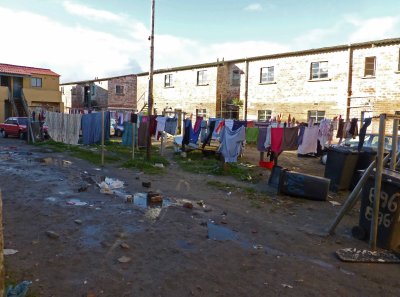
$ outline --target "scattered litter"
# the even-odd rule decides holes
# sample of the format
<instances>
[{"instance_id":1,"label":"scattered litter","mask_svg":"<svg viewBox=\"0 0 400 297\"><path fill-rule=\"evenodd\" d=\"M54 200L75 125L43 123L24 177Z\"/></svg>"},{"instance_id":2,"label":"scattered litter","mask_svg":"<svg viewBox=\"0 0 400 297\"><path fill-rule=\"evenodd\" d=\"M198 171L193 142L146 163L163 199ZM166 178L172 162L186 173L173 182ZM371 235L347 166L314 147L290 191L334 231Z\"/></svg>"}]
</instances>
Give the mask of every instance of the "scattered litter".
<instances>
[{"instance_id":1,"label":"scattered litter","mask_svg":"<svg viewBox=\"0 0 400 297\"><path fill-rule=\"evenodd\" d=\"M205 207L205 204L203 200L199 200L201 201L196 202L199 206L204 207Z\"/></svg>"},{"instance_id":2,"label":"scattered litter","mask_svg":"<svg viewBox=\"0 0 400 297\"><path fill-rule=\"evenodd\" d=\"M59 234L53 231L47 231L45 232L48 237L52 239L57 239L61 236Z\"/></svg>"},{"instance_id":3,"label":"scattered litter","mask_svg":"<svg viewBox=\"0 0 400 297\"><path fill-rule=\"evenodd\" d=\"M284 288L288 288L292 289L293 287L293 286L286 284L281 284Z\"/></svg>"},{"instance_id":4,"label":"scattered litter","mask_svg":"<svg viewBox=\"0 0 400 297\"><path fill-rule=\"evenodd\" d=\"M127 263L131 261L131 258L129 257L123 256L119 258L118 257L118 261L121 263Z\"/></svg>"},{"instance_id":5,"label":"scattered litter","mask_svg":"<svg viewBox=\"0 0 400 297\"><path fill-rule=\"evenodd\" d=\"M22 282L14 287L14 289L12 285L9 285L6 292L5 297L25 297L28 291L29 287L32 283L31 281L24 281Z\"/></svg>"},{"instance_id":6,"label":"scattered litter","mask_svg":"<svg viewBox=\"0 0 400 297\"><path fill-rule=\"evenodd\" d=\"M148 188L152 187L151 186L151 182L142 182L142 186Z\"/></svg>"},{"instance_id":7,"label":"scattered litter","mask_svg":"<svg viewBox=\"0 0 400 297\"><path fill-rule=\"evenodd\" d=\"M329 199L329 203L331 203L331 205L335 206L339 206L342 205L342 204L336 201L330 200Z\"/></svg>"},{"instance_id":8,"label":"scattered litter","mask_svg":"<svg viewBox=\"0 0 400 297\"><path fill-rule=\"evenodd\" d=\"M18 251L19 250L11 249L5 249L4 248L3 253L5 256L10 255L16 254Z\"/></svg>"},{"instance_id":9,"label":"scattered litter","mask_svg":"<svg viewBox=\"0 0 400 297\"><path fill-rule=\"evenodd\" d=\"M83 202L78 199L71 199L67 200L66 204L69 205L80 206L84 206L88 204L87 202Z\"/></svg>"},{"instance_id":10,"label":"scattered litter","mask_svg":"<svg viewBox=\"0 0 400 297\"><path fill-rule=\"evenodd\" d=\"M227 194L229 197L232 193L233 192L228 192Z\"/></svg>"},{"instance_id":11,"label":"scattered litter","mask_svg":"<svg viewBox=\"0 0 400 297\"><path fill-rule=\"evenodd\" d=\"M121 242L120 247L124 249L129 249L130 248L128 244L124 243L122 243Z\"/></svg>"},{"instance_id":12,"label":"scattered litter","mask_svg":"<svg viewBox=\"0 0 400 297\"><path fill-rule=\"evenodd\" d=\"M192 209L193 208L193 204L190 202L185 202L183 205L184 208Z\"/></svg>"},{"instance_id":13,"label":"scattered litter","mask_svg":"<svg viewBox=\"0 0 400 297\"><path fill-rule=\"evenodd\" d=\"M100 192L104 194L112 194L115 192L112 190L117 189L119 189L124 187L124 182L121 181L117 179L114 179L106 177L104 181L97 185L101 188Z\"/></svg>"},{"instance_id":14,"label":"scattered litter","mask_svg":"<svg viewBox=\"0 0 400 297\"><path fill-rule=\"evenodd\" d=\"M253 248L256 249L263 249L263 246L259 244L255 245L253 245Z\"/></svg>"},{"instance_id":15,"label":"scattered litter","mask_svg":"<svg viewBox=\"0 0 400 297\"><path fill-rule=\"evenodd\" d=\"M163 163L156 163L155 162L154 167L159 168L164 168L164 167Z\"/></svg>"},{"instance_id":16,"label":"scattered litter","mask_svg":"<svg viewBox=\"0 0 400 297\"><path fill-rule=\"evenodd\" d=\"M395 253L387 250L375 251L363 249L349 248L344 248L336 251L336 253L340 260L346 262L350 262L373 263L400 263L400 257Z\"/></svg>"},{"instance_id":17,"label":"scattered litter","mask_svg":"<svg viewBox=\"0 0 400 297\"><path fill-rule=\"evenodd\" d=\"M162 203L163 199L161 195L159 193L153 192L148 192L147 197L148 201L151 203Z\"/></svg>"},{"instance_id":18,"label":"scattered litter","mask_svg":"<svg viewBox=\"0 0 400 297\"><path fill-rule=\"evenodd\" d=\"M77 219L73 221L75 222L75 223L79 225L83 224L82 223L82 220Z\"/></svg>"},{"instance_id":19,"label":"scattered litter","mask_svg":"<svg viewBox=\"0 0 400 297\"><path fill-rule=\"evenodd\" d=\"M87 280L86 279L83 283L86 285L87 284Z\"/></svg>"},{"instance_id":20,"label":"scattered litter","mask_svg":"<svg viewBox=\"0 0 400 297\"><path fill-rule=\"evenodd\" d=\"M133 203L133 196L131 195L126 195L125 199L126 197L126 202L129 203Z\"/></svg>"}]
</instances>

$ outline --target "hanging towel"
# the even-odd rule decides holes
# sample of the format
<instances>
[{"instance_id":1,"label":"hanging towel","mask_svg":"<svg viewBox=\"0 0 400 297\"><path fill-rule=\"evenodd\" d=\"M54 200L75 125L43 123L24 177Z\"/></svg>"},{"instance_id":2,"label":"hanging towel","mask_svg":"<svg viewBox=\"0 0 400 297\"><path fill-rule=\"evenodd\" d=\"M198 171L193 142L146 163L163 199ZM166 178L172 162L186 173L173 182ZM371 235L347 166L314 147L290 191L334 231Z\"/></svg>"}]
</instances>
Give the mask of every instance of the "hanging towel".
<instances>
[{"instance_id":1,"label":"hanging towel","mask_svg":"<svg viewBox=\"0 0 400 297\"><path fill-rule=\"evenodd\" d=\"M270 126L269 125L266 129L266 133L264 145L265 148L268 149L271 147L271 131L272 127Z\"/></svg>"},{"instance_id":2,"label":"hanging towel","mask_svg":"<svg viewBox=\"0 0 400 297\"><path fill-rule=\"evenodd\" d=\"M259 128L259 132L257 142L257 150L261 152L266 152L267 150L268 149L264 147L267 132L267 128Z\"/></svg>"},{"instance_id":3,"label":"hanging towel","mask_svg":"<svg viewBox=\"0 0 400 297\"><path fill-rule=\"evenodd\" d=\"M281 150L284 151L297 150L298 148L298 137L299 127L295 127L291 128L284 128L283 135L282 145Z\"/></svg>"},{"instance_id":4,"label":"hanging towel","mask_svg":"<svg viewBox=\"0 0 400 297\"><path fill-rule=\"evenodd\" d=\"M256 143L258 138L259 130L259 128L246 128L246 143Z\"/></svg>"},{"instance_id":5,"label":"hanging towel","mask_svg":"<svg viewBox=\"0 0 400 297\"><path fill-rule=\"evenodd\" d=\"M160 133L164 131L165 129L166 122L167 118L165 117L159 116L156 118L157 124L156 131L155 135L157 140L159 139Z\"/></svg>"},{"instance_id":6,"label":"hanging towel","mask_svg":"<svg viewBox=\"0 0 400 297\"><path fill-rule=\"evenodd\" d=\"M305 128L302 143L298 148L298 154L299 154L303 155L312 153L316 154L317 153L318 139L319 127L317 126L313 126Z\"/></svg>"},{"instance_id":7,"label":"hanging towel","mask_svg":"<svg viewBox=\"0 0 400 297\"><path fill-rule=\"evenodd\" d=\"M284 128L271 128L271 148L272 152L279 154L282 150L281 148L282 144Z\"/></svg>"},{"instance_id":8,"label":"hanging towel","mask_svg":"<svg viewBox=\"0 0 400 297\"><path fill-rule=\"evenodd\" d=\"M167 118L165 124L165 132L172 135L176 135L178 120L177 118Z\"/></svg>"},{"instance_id":9,"label":"hanging towel","mask_svg":"<svg viewBox=\"0 0 400 297\"><path fill-rule=\"evenodd\" d=\"M87 145L92 144L101 143L102 133L101 125L102 121L102 111L97 113L92 113L86 114L82 116L82 130L83 144ZM110 130L110 116L109 112L104 112L104 132L105 140L109 140Z\"/></svg>"},{"instance_id":10,"label":"hanging towel","mask_svg":"<svg viewBox=\"0 0 400 297\"><path fill-rule=\"evenodd\" d=\"M133 130L132 123L128 122L124 122L124 130L122 136L122 145L128 146L132 146L132 136Z\"/></svg>"}]
</instances>

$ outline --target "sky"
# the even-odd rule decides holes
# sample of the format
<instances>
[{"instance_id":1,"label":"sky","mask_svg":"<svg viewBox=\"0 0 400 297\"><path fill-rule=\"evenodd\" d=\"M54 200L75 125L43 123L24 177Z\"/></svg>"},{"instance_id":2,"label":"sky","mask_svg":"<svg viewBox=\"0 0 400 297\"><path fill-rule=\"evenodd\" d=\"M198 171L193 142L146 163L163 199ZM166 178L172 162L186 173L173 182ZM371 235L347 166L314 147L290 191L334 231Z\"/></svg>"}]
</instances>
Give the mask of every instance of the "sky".
<instances>
[{"instance_id":1,"label":"sky","mask_svg":"<svg viewBox=\"0 0 400 297\"><path fill-rule=\"evenodd\" d=\"M374 40L400 37L400 0L253 0L155 0L155 69L174 67L247 57ZM149 70L149 47L151 0L0 0L0 22L1 34L0 63L49 68L61 75L60 82L67 82L144 72Z\"/></svg>"}]
</instances>

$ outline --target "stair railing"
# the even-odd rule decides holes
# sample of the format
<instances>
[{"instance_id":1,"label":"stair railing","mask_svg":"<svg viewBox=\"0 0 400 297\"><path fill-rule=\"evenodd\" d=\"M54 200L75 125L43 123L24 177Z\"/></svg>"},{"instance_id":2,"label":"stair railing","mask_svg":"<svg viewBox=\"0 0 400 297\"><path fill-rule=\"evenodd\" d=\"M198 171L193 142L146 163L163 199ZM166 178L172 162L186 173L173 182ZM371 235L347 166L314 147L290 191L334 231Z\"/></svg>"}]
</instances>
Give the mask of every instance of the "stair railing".
<instances>
[{"instance_id":1,"label":"stair railing","mask_svg":"<svg viewBox=\"0 0 400 297\"><path fill-rule=\"evenodd\" d=\"M19 116L18 110L14 99L11 93L11 91L8 87L8 99L12 106L12 108L15 114L15 116Z\"/></svg>"}]
</instances>

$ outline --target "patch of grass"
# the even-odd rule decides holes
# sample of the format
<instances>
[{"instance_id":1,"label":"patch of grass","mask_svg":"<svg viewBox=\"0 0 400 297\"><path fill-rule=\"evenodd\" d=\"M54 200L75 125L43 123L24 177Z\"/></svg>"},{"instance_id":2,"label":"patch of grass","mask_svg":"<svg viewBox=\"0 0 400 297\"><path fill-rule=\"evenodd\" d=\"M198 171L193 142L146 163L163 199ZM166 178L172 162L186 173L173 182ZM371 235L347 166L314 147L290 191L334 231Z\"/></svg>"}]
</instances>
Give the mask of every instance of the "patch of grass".
<instances>
[{"instance_id":1,"label":"patch of grass","mask_svg":"<svg viewBox=\"0 0 400 297\"><path fill-rule=\"evenodd\" d=\"M72 152L71 156L88 161L89 162L96 165L101 165L101 154L99 153L83 149L79 149L79 150ZM112 163L120 160L120 158L113 156L107 155L105 154L104 158L104 162L107 163Z\"/></svg>"},{"instance_id":2,"label":"patch of grass","mask_svg":"<svg viewBox=\"0 0 400 297\"><path fill-rule=\"evenodd\" d=\"M175 161L179 164L182 169L189 172L200 174L208 174L220 176L222 175L227 176L231 176L238 180L250 182L255 183L259 181L259 175L253 167L248 166L248 164L224 163L220 160L219 160L214 156L206 156L200 151L197 150L187 153L187 158L183 158L179 156L175 156Z\"/></svg>"},{"instance_id":3,"label":"patch of grass","mask_svg":"<svg viewBox=\"0 0 400 297\"><path fill-rule=\"evenodd\" d=\"M148 174L159 174L164 172L164 168L155 167L154 165L158 163L159 164L163 164L163 166L168 166L169 164L168 160L164 157L160 155L156 149L152 148L151 157L149 162L146 157L146 152L143 150L139 152L135 152L135 156L134 160L128 160L122 164L122 167L127 168L136 168Z\"/></svg>"},{"instance_id":4,"label":"patch of grass","mask_svg":"<svg viewBox=\"0 0 400 297\"><path fill-rule=\"evenodd\" d=\"M234 185L229 183L225 183L218 181L212 180L214 181L207 181L207 184L211 186L213 186L220 189L227 189L236 188L238 187Z\"/></svg>"}]
</instances>

